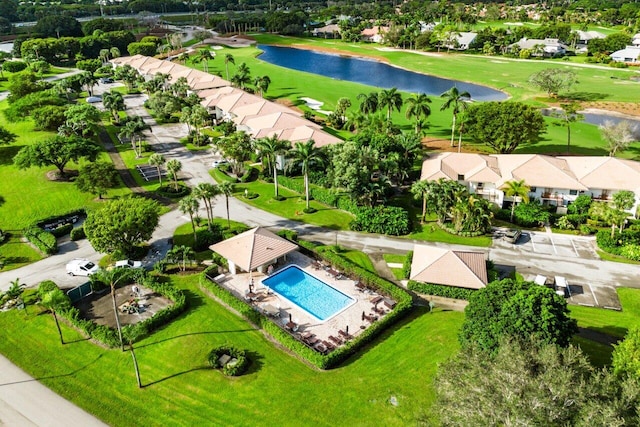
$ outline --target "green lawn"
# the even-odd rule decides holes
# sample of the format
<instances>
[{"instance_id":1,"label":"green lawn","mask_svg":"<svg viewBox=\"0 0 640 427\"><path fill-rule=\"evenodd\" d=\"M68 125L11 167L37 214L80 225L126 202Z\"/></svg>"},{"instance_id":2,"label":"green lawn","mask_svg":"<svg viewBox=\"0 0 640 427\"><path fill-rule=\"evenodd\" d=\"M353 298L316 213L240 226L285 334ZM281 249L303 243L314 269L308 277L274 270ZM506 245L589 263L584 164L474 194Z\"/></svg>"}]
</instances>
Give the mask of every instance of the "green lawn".
<instances>
[{"instance_id":1,"label":"green lawn","mask_svg":"<svg viewBox=\"0 0 640 427\"><path fill-rule=\"evenodd\" d=\"M215 302L204 296L197 286L198 276L171 277L174 283L187 291L191 306L187 313L138 344L136 352L145 389L137 389L130 355L116 350L107 350L86 340L63 325L63 331L69 344L60 346L51 315L37 315L36 310L29 307L29 313L14 311L0 313L0 351L48 387L114 426L131 425L132 420L152 420L153 425L201 425L212 423L230 425L267 424L290 425L328 425L340 420L341 425L414 425L418 416L428 412L434 398L432 381L438 365L458 350L456 335L463 319L463 313L436 311L429 315L424 308L417 308L411 315L342 366L331 371L319 372L279 349L259 332ZM246 376L230 379L206 368L206 354L212 347L227 343L248 350L254 362ZM391 396L398 400L398 407L390 404Z\"/></svg>"},{"instance_id":2,"label":"green lawn","mask_svg":"<svg viewBox=\"0 0 640 427\"><path fill-rule=\"evenodd\" d=\"M383 254L383 257L387 264L393 263L402 264L406 261L406 255L390 254ZM397 280L404 280L405 278L403 268L389 267L391 271Z\"/></svg>"},{"instance_id":3,"label":"green lawn","mask_svg":"<svg viewBox=\"0 0 640 427\"><path fill-rule=\"evenodd\" d=\"M339 254L348 259L355 264L372 273L376 273L376 270L371 259L370 259L368 255L360 251L354 250L348 250Z\"/></svg>"},{"instance_id":4,"label":"green lawn","mask_svg":"<svg viewBox=\"0 0 640 427\"><path fill-rule=\"evenodd\" d=\"M417 224L415 231L406 236L401 236L411 239L439 242L471 246L488 247L492 244L492 238L488 236L470 237L464 237L455 235L442 230L436 223L435 218L427 220L424 225Z\"/></svg>"},{"instance_id":5,"label":"green lawn","mask_svg":"<svg viewBox=\"0 0 640 427\"><path fill-rule=\"evenodd\" d=\"M347 230L349 224L353 219L352 215L344 211L331 207L325 205L315 201L310 201L310 206L317 210L314 214L306 214L302 211L306 208L306 202L304 196L285 188L279 188L279 195L287 198L282 201L273 200L274 192L274 184L260 181L250 183L237 183L234 187L235 196L242 201L265 211L279 215L285 218L337 230ZM259 197L252 199L248 199L244 197L244 192L246 188L253 192L259 194Z\"/></svg>"},{"instance_id":6,"label":"green lawn","mask_svg":"<svg viewBox=\"0 0 640 427\"><path fill-rule=\"evenodd\" d=\"M617 337L623 338L630 327L640 325L640 290L627 288L617 288L617 292L622 306L622 311L618 311L581 306L570 305L569 308L572 316L578 320L578 325L580 326Z\"/></svg>"},{"instance_id":7,"label":"green lawn","mask_svg":"<svg viewBox=\"0 0 640 427\"><path fill-rule=\"evenodd\" d=\"M600 250L596 250L596 251L598 255L602 260L627 264L640 264L640 262L628 259L618 255L610 254L604 251Z\"/></svg>"}]
</instances>

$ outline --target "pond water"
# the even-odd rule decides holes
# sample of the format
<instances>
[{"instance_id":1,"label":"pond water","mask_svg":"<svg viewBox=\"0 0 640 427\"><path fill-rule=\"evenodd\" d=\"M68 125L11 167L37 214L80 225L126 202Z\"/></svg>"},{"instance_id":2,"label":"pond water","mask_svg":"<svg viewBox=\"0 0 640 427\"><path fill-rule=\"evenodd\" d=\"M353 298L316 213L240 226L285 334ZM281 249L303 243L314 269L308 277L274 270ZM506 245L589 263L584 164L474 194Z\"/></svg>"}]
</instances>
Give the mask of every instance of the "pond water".
<instances>
[{"instance_id":1,"label":"pond water","mask_svg":"<svg viewBox=\"0 0 640 427\"><path fill-rule=\"evenodd\" d=\"M628 121L632 126L632 130L635 138L640 140L640 118L633 118L612 114L608 114L604 112L582 112L583 122L599 126L607 122L611 122L615 124L622 121ZM544 108L541 111L543 115L552 115L552 110Z\"/></svg>"},{"instance_id":2,"label":"pond water","mask_svg":"<svg viewBox=\"0 0 640 427\"><path fill-rule=\"evenodd\" d=\"M503 92L484 86L412 72L385 64L372 59L348 57L300 49L276 46L261 45L257 46L265 53L260 54L260 59L272 64L301 71L322 75L336 79L354 82L387 89L395 87L400 90L415 93L424 93L437 96L455 86L461 91L468 91L473 99L482 101L507 99L507 94Z\"/></svg>"}]
</instances>

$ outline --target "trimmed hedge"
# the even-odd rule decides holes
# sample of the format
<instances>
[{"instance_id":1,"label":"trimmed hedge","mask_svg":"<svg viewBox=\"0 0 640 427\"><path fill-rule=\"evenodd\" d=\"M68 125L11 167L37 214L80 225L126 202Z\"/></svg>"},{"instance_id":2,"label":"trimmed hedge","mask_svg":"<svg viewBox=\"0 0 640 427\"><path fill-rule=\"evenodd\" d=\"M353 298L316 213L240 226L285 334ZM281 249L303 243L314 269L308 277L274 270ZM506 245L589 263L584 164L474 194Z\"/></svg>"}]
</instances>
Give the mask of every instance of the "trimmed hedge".
<instances>
[{"instance_id":1,"label":"trimmed hedge","mask_svg":"<svg viewBox=\"0 0 640 427\"><path fill-rule=\"evenodd\" d=\"M74 228L73 228L70 233L70 240L75 241L86 238L86 236L83 225L78 227Z\"/></svg>"},{"instance_id":2,"label":"trimmed hedge","mask_svg":"<svg viewBox=\"0 0 640 427\"><path fill-rule=\"evenodd\" d=\"M414 251L409 251L406 255L405 259L403 263L402 270L403 276L405 279L409 279L411 271L411 268Z\"/></svg>"},{"instance_id":3,"label":"trimmed hedge","mask_svg":"<svg viewBox=\"0 0 640 427\"><path fill-rule=\"evenodd\" d=\"M387 206L377 206L372 208L368 207L363 207L359 208L356 214L356 218L350 223L350 229L354 231L360 231L380 234L393 235L407 235L410 231L410 219L407 211L401 207Z\"/></svg>"},{"instance_id":4,"label":"trimmed hedge","mask_svg":"<svg viewBox=\"0 0 640 427\"><path fill-rule=\"evenodd\" d=\"M468 300L475 290L463 288L459 288L450 286L418 282L410 280L407 285L408 289L418 293L424 294L444 297L448 298Z\"/></svg>"},{"instance_id":5,"label":"trimmed hedge","mask_svg":"<svg viewBox=\"0 0 640 427\"><path fill-rule=\"evenodd\" d=\"M301 240L297 242L302 248L303 252L312 254L342 270L346 276L356 277L367 287L396 301L396 306L386 315L363 331L360 335L328 354L323 355L299 341L292 335L280 327L243 300L239 299L229 291L207 278L207 272L212 276L214 271L209 268L202 273L200 282L201 286L235 310L248 320L261 328L268 333L282 345L321 369L329 369L337 366L373 340L391 325L409 313L412 308L412 298L407 292L388 281L364 269L332 251L326 246L317 247L312 243Z\"/></svg>"},{"instance_id":6,"label":"trimmed hedge","mask_svg":"<svg viewBox=\"0 0 640 427\"><path fill-rule=\"evenodd\" d=\"M58 249L56 237L51 233L44 230L36 226L31 226L23 231L24 236L35 246L41 251L46 254L51 255L57 253Z\"/></svg>"},{"instance_id":7,"label":"trimmed hedge","mask_svg":"<svg viewBox=\"0 0 640 427\"><path fill-rule=\"evenodd\" d=\"M207 358L209 365L216 369L221 369L224 374L228 376L239 376L246 372L251 362L247 355L246 351L227 346L221 346L211 350ZM228 363L222 366L219 361L220 357L225 354L237 359L237 361L232 367Z\"/></svg>"}]
</instances>

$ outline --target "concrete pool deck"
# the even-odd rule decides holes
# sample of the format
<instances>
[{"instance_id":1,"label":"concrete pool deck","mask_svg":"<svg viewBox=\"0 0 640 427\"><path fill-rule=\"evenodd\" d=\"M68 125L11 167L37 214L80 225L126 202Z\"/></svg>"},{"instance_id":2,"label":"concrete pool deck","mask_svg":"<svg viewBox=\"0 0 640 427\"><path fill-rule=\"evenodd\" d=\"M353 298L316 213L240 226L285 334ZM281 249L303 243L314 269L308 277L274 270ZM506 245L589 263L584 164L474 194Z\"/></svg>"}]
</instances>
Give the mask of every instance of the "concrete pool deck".
<instances>
[{"instance_id":1,"label":"concrete pool deck","mask_svg":"<svg viewBox=\"0 0 640 427\"><path fill-rule=\"evenodd\" d=\"M300 326L297 332L310 332L321 340L330 341L329 336L340 337L338 330L344 330L348 326L349 334L356 336L363 332L362 326L366 327L370 325L369 321L361 319L363 311L368 316L381 316L371 311L374 305L370 300L380 295L372 291L360 292L356 286L356 282L348 278L337 279L321 269L314 269L312 259L298 252L288 253L286 262L277 268L276 272L291 264L296 265L307 273L317 278L348 296L353 298L355 302L325 321L320 321L310 314L287 299L274 293L267 294L267 289L262 283L262 279L269 277L263 273L255 272L251 274L254 284L254 292L259 298L254 304L258 308L271 306L276 308L279 312L279 318L271 318L281 326L289 320L289 314L293 322ZM217 282L239 297L244 298L249 289L250 277L249 273L241 273L234 275L228 274L224 279ZM382 304L378 304L378 308L384 308Z\"/></svg>"}]
</instances>

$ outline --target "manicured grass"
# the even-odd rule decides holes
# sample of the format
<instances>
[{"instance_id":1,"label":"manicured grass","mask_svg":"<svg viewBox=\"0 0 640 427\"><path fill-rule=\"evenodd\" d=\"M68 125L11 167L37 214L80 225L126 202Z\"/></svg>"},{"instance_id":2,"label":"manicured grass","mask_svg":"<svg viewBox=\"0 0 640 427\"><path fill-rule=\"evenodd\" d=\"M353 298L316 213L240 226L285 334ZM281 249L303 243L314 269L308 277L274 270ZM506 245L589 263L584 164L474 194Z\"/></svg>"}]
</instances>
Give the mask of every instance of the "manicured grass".
<instances>
[{"instance_id":1,"label":"manicured grass","mask_svg":"<svg viewBox=\"0 0 640 427\"><path fill-rule=\"evenodd\" d=\"M200 425L214 423L229 425L266 424L303 425L325 425L339 420L342 425L415 425L417 417L428 412L435 398L431 380L439 364L458 350L456 335L463 319L463 313L437 311L430 314L423 308L416 308L412 314L343 365L331 371L319 372L278 348L258 331L204 295L197 287L198 276L171 277L173 284L187 291L191 306L187 313L138 344L136 348L144 389L137 389L130 355L116 350L107 350L84 339L63 324L63 332L69 344L60 346L51 315L39 315L30 307L28 313L16 311L0 313L0 351L51 389L114 426L128 426L134 420L151 420L158 425ZM212 348L224 344L248 350L253 362L247 375L231 379L206 368L206 355ZM397 407L389 402L393 396L399 402Z\"/></svg>"},{"instance_id":2,"label":"manicured grass","mask_svg":"<svg viewBox=\"0 0 640 427\"><path fill-rule=\"evenodd\" d=\"M630 327L640 325L640 290L627 288L617 288L617 292L622 306L622 311L617 311L590 307L569 305L571 316L578 320L578 325L593 330L611 335L611 336L623 338Z\"/></svg>"},{"instance_id":3,"label":"manicured grass","mask_svg":"<svg viewBox=\"0 0 640 427\"><path fill-rule=\"evenodd\" d=\"M348 259L355 264L373 273L376 273L376 270L371 260L368 255L360 251L354 250L348 250L350 251L341 252L340 255Z\"/></svg>"},{"instance_id":4,"label":"manicured grass","mask_svg":"<svg viewBox=\"0 0 640 427\"><path fill-rule=\"evenodd\" d=\"M177 227L173 236L173 242L174 246L178 246L182 245L192 247L194 244L193 229L190 221ZM227 228L227 218L214 218L212 222L220 226L224 233L233 232L234 234L238 234L247 230L248 228L245 224L234 221L230 221L231 229ZM200 262L204 260L211 260L212 251L208 249L196 253L196 259ZM199 220L200 225L196 224L196 230L202 230L207 229L206 217Z\"/></svg>"},{"instance_id":5,"label":"manicured grass","mask_svg":"<svg viewBox=\"0 0 640 427\"><path fill-rule=\"evenodd\" d=\"M485 247L489 247L493 241L490 236L465 237L451 234L441 229L436 223L435 219L431 219L426 221L424 225L418 224L416 226L416 230L407 236L401 236L411 239L440 242L470 246Z\"/></svg>"},{"instance_id":6,"label":"manicured grass","mask_svg":"<svg viewBox=\"0 0 640 427\"><path fill-rule=\"evenodd\" d=\"M259 208L268 212L273 213L288 219L300 221L311 224L338 230L347 230L349 224L353 219L352 215L344 211L331 207L327 206L315 201L310 201L310 206L318 211L307 215L303 211L307 205L304 196L284 188L279 188L279 195L285 197L285 200L279 201L273 199L274 195L274 184L260 181L250 183L239 183L234 186L235 196L245 203ZM244 197L244 189L259 194L259 197L252 199L248 199Z\"/></svg>"},{"instance_id":7,"label":"manicured grass","mask_svg":"<svg viewBox=\"0 0 640 427\"><path fill-rule=\"evenodd\" d=\"M602 260L615 262L627 264L640 264L640 262L628 259L617 255L611 254L601 250L596 250L596 251L598 255Z\"/></svg>"},{"instance_id":8,"label":"manicured grass","mask_svg":"<svg viewBox=\"0 0 640 427\"><path fill-rule=\"evenodd\" d=\"M1 271L6 271L18 268L30 263L40 260L42 257L38 251L29 244L22 242L22 234L12 234L6 241L0 244L0 259L3 259L4 265L0 270Z\"/></svg>"},{"instance_id":9,"label":"manicured grass","mask_svg":"<svg viewBox=\"0 0 640 427\"><path fill-rule=\"evenodd\" d=\"M579 346L589 359L592 365L599 367L606 367L611 364L612 358L613 347L584 338L576 335L572 339L572 344Z\"/></svg>"},{"instance_id":10,"label":"manicured grass","mask_svg":"<svg viewBox=\"0 0 640 427\"><path fill-rule=\"evenodd\" d=\"M383 257L387 264L393 263L402 264L406 261L406 255L390 254L383 254ZM394 276L398 280L405 280L404 272L402 268L389 267Z\"/></svg>"}]
</instances>

